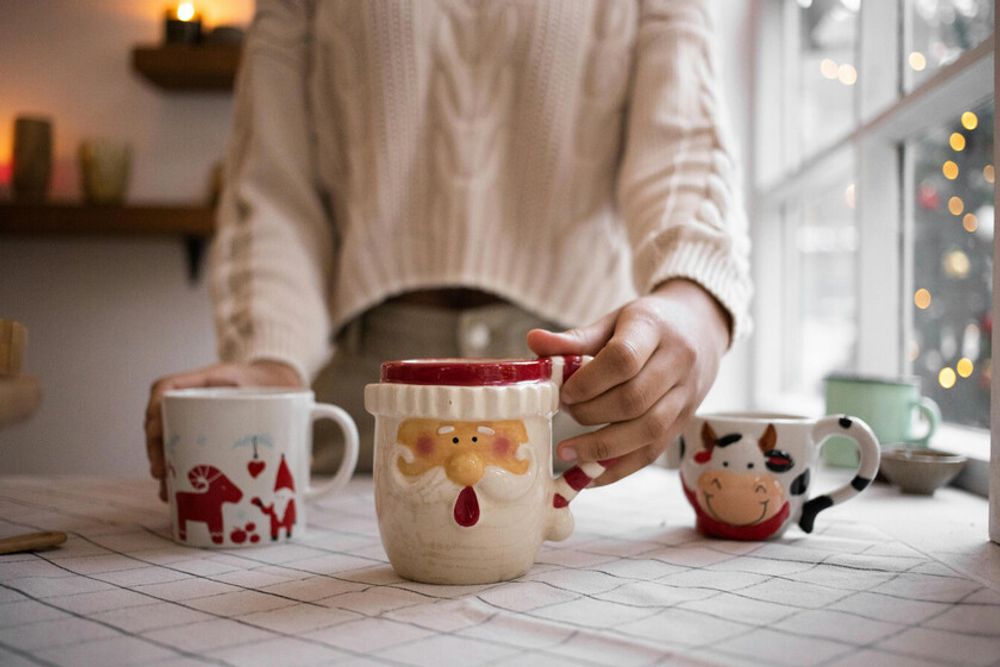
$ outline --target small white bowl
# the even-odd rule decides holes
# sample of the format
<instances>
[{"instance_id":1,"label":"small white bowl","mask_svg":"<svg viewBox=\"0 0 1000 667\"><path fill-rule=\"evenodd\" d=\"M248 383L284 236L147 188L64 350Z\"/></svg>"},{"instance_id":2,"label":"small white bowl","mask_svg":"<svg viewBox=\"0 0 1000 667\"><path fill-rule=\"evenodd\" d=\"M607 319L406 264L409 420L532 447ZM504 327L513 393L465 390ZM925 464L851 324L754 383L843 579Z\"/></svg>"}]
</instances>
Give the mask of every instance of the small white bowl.
<instances>
[{"instance_id":1,"label":"small white bowl","mask_svg":"<svg viewBox=\"0 0 1000 667\"><path fill-rule=\"evenodd\" d=\"M883 450L881 459L880 470L889 481L906 493L926 495L932 495L936 489L950 482L962 469L968 460L965 456L940 450L899 445Z\"/></svg>"}]
</instances>

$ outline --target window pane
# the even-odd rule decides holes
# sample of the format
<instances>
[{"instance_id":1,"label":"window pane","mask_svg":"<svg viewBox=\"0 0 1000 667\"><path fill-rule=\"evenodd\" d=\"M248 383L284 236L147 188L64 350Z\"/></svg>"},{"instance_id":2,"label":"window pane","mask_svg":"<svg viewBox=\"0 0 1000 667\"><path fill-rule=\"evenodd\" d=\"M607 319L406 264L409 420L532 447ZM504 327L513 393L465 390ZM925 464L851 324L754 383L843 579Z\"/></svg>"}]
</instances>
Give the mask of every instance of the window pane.
<instances>
[{"instance_id":1,"label":"window pane","mask_svg":"<svg viewBox=\"0 0 1000 667\"><path fill-rule=\"evenodd\" d=\"M793 264L788 272L790 279L785 285L792 293L788 324L792 334L786 391L818 397L823 393L823 378L833 370L853 370L856 365L857 324L856 277L858 272L857 231L854 207L856 186L846 179L838 185L803 200L799 207L799 216L790 216Z\"/></svg>"},{"instance_id":2,"label":"window pane","mask_svg":"<svg viewBox=\"0 0 1000 667\"><path fill-rule=\"evenodd\" d=\"M906 5L908 34L907 51L905 55L906 87L910 90L932 75L937 69L957 59L963 52L973 48L987 38L993 32L994 16L994 0L907 0Z\"/></svg>"},{"instance_id":3,"label":"window pane","mask_svg":"<svg viewBox=\"0 0 1000 667\"><path fill-rule=\"evenodd\" d=\"M923 378L924 391L938 402L946 420L970 426L988 427L990 408L992 268L992 248L994 229L993 184L995 178L993 160L993 103L964 113L948 125L939 128L912 145L915 188L913 246L914 277L912 338L909 353L915 373Z\"/></svg>"},{"instance_id":4,"label":"window pane","mask_svg":"<svg viewBox=\"0 0 1000 667\"><path fill-rule=\"evenodd\" d=\"M797 23L799 27L799 57L794 59L793 81L798 88L793 97L793 108L798 110L798 124L799 136L791 138L803 151L802 155L807 155L841 137L854 127L854 98L858 76L856 43L861 0L797 0Z\"/></svg>"}]
</instances>

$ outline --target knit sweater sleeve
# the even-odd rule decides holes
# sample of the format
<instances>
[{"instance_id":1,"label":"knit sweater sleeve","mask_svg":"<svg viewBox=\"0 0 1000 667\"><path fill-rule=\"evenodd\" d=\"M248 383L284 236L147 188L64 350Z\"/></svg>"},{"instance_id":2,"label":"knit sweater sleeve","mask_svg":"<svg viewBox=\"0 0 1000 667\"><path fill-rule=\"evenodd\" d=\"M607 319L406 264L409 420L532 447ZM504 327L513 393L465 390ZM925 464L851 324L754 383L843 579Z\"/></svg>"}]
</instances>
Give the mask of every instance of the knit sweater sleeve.
<instances>
[{"instance_id":1,"label":"knit sweater sleeve","mask_svg":"<svg viewBox=\"0 0 1000 667\"><path fill-rule=\"evenodd\" d=\"M308 23L310 4L302 1L288 2L258 0L255 17L249 32L238 79L233 134L226 163L224 188L218 211L218 229L211 253L211 287L220 359L242 363L265 359L283 361L295 368L308 384L330 355L330 318L326 304L333 254L333 236L314 173L306 97L310 41Z\"/></svg>"},{"instance_id":2,"label":"knit sweater sleeve","mask_svg":"<svg viewBox=\"0 0 1000 667\"><path fill-rule=\"evenodd\" d=\"M670 278L687 278L700 284L729 311L733 323L732 340L745 336L751 330L749 307L752 290L749 265L749 242L745 214L740 205L734 160L722 134L711 46L712 38L708 1L648 0L642 4L627 119L624 154L617 187L617 195L633 251L633 270L637 289L644 294Z\"/></svg>"}]
</instances>

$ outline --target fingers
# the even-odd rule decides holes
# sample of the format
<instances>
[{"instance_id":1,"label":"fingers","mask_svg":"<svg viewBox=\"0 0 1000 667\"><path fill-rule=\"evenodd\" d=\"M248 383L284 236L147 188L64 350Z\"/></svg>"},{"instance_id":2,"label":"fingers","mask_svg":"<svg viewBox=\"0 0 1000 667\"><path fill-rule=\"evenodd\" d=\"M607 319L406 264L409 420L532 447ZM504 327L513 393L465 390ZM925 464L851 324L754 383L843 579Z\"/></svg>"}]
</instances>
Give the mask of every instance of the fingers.
<instances>
[{"instance_id":1,"label":"fingers","mask_svg":"<svg viewBox=\"0 0 1000 667\"><path fill-rule=\"evenodd\" d=\"M229 386L239 384L231 365L220 364L202 368L192 371L162 378L155 382L150 389L150 396L146 409L144 426L147 454L150 464L150 475L161 480L166 473L163 449L163 439L161 401L164 394L171 389L176 389L209 386Z\"/></svg>"},{"instance_id":2,"label":"fingers","mask_svg":"<svg viewBox=\"0 0 1000 667\"><path fill-rule=\"evenodd\" d=\"M563 460L601 461L629 457L636 451L649 445L668 442L671 433L678 428L678 423L687 403L687 390L682 387L677 387L666 394L651 408L639 418L612 423L600 429L565 440L557 445L557 455ZM617 462L615 468L623 463Z\"/></svg>"},{"instance_id":3,"label":"fingers","mask_svg":"<svg viewBox=\"0 0 1000 667\"><path fill-rule=\"evenodd\" d=\"M619 310L606 315L588 326L571 329L561 333L551 332L541 329L533 329L527 333L527 343L532 352L540 356L563 355L567 354L594 355L602 348L614 332Z\"/></svg>"},{"instance_id":4,"label":"fingers","mask_svg":"<svg viewBox=\"0 0 1000 667\"><path fill-rule=\"evenodd\" d=\"M669 441L664 441L650 444L633 451L619 459L601 475L594 479L590 486L597 487L613 483L655 462L664 451Z\"/></svg>"},{"instance_id":5,"label":"fingers","mask_svg":"<svg viewBox=\"0 0 1000 667\"><path fill-rule=\"evenodd\" d=\"M623 309L618 317L613 334L591 362L576 372L563 386L561 396L563 402L570 405L590 400L637 375L643 368L659 346L661 336L657 323L645 312L638 309Z\"/></svg>"},{"instance_id":6,"label":"fingers","mask_svg":"<svg viewBox=\"0 0 1000 667\"><path fill-rule=\"evenodd\" d=\"M639 418L647 412L683 378L683 365L675 363L673 356L661 349L657 351L638 375L590 400L567 406L567 410L577 422L583 425L592 425L623 421Z\"/></svg>"}]
</instances>

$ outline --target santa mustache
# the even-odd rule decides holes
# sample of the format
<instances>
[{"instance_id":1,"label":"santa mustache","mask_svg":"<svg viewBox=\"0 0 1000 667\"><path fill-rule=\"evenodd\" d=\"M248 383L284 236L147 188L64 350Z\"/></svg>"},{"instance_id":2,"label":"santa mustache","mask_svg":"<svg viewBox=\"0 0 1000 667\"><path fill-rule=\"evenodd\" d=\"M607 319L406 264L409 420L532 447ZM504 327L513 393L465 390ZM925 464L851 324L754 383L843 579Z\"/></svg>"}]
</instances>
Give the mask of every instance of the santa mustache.
<instances>
[{"instance_id":1,"label":"santa mustache","mask_svg":"<svg viewBox=\"0 0 1000 667\"><path fill-rule=\"evenodd\" d=\"M478 496L499 502L507 502L520 497L529 491L533 484L538 471L533 451L529 444L524 444L517 450L516 459L529 461L528 471L523 474L515 474L499 466L487 466L482 477L472 487ZM438 466L415 478L404 475L399 469L398 465L392 465L389 470L399 488L406 489L408 493L417 494L426 502L441 501L454 502L456 497L463 489L448 478L444 466ZM393 461L404 460L411 464L415 458L411 448L396 444L393 453Z\"/></svg>"}]
</instances>

